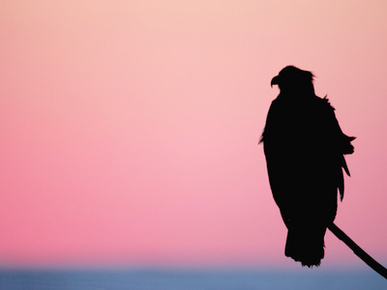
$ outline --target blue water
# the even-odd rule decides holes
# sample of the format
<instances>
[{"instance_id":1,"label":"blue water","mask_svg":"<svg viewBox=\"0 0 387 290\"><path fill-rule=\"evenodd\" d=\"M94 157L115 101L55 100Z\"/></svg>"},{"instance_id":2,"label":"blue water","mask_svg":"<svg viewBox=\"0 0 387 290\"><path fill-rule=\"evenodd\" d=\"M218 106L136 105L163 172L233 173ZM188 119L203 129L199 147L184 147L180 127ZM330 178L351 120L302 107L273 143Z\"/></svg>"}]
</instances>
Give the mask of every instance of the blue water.
<instances>
[{"instance_id":1,"label":"blue water","mask_svg":"<svg viewBox=\"0 0 387 290\"><path fill-rule=\"evenodd\" d=\"M311 289L315 290L324 289L366 289L370 290L387 289L387 280L372 271L307 271L297 272L253 269L237 270L213 270L209 269L183 270L159 270L155 269L137 270L81 270L0 270L0 289L11 290L139 290L213 290L276 289Z\"/></svg>"}]
</instances>

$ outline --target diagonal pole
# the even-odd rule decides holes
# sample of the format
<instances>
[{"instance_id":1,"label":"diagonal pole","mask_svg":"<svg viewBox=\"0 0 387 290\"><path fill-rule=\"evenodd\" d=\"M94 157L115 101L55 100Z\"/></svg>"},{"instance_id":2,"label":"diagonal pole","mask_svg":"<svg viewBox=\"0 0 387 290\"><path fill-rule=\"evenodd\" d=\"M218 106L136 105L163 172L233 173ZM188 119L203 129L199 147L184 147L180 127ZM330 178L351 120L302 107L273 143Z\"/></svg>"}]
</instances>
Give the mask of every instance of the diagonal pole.
<instances>
[{"instance_id":1,"label":"diagonal pole","mask_svg":"<svg viewBox=\"0 0 387 290\"><path fill-rule=\"evenodd\" d=\"M327 228L334 234L334 235L345 243L353 252L369 266L378 273L382 276L387 279L387 269L375 260L362 249L351 239L339 228L333 223Z\"/></svg>"}]
</instances>

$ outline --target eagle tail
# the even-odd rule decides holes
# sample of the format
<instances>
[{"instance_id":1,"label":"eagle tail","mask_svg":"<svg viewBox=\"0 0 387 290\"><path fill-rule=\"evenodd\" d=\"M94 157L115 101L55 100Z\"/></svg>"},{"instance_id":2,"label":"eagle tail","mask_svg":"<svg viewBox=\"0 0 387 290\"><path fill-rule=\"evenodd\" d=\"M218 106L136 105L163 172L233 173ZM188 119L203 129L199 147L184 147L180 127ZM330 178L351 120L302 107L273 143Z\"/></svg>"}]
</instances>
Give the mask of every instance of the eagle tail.
<instances>
[{"instance_id":1,"label":"eagle tail","mask_svg":"<svg viewBox=\"0 0 387 290\"><path fill-rule=\"evenodd\" d=\"M306 266L310 267L315 266L319 266L324 256L324 236L327 228L323 228L317 229L310 228L308 229L289 229L285 249L285 255L293 259L297 262L301 262L302 266Z\"/></svg>"}]
</instances>

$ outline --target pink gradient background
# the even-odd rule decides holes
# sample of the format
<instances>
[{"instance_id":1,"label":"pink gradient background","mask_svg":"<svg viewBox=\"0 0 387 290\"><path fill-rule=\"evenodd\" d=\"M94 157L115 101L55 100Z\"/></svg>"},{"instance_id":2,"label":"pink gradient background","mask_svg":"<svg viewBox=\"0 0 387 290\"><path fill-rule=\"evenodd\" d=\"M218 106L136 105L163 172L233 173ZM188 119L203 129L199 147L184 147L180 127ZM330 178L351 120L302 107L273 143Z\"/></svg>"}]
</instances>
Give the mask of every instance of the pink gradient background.
<instances>
[{"instance_id":1,"label":"pink gradient background","mask_svg":"<svg viewBox=\"0 0 387 290\"><path fill-rule=\"evenodd\" d=\"M235 264L296 265L283 255L286 231L270 192L262 146L257 145L270 103L278 93L278 88L270 89L270 81L285 65L292 64L316 73L316 93L321 96L328 94L345 133L356 136L354 155L347 158L353 176L346 179L346 195L337 215L337 224L378 260L387 260L387 113L387 32L387 1L299 1L213 0L179 1L175 0L85 1L24 1L4 1L0 6L0 197L0 265L126 264L185 265ZM325 264L362 264L348 249L328 232Z\"/></svg>"}]
</instances>

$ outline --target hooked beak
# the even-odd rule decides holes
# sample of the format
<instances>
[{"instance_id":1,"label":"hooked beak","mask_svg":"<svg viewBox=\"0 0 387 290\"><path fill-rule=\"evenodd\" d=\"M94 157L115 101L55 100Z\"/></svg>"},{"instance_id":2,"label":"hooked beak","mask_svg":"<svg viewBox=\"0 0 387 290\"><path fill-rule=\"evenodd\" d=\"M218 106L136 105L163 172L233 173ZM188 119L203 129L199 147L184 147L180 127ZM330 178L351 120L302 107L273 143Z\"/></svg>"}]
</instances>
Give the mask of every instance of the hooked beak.
<instances>
[{"instance_id":1,"label":"hooked beak","mask_svg":"<svg viewBox=\"0 0 387 290\"><path fill-rule=\"evenodd\" d=\"M278 85L278 76L275 76L271 81L271 87L274 85Z\"/></svg>"}]
</instances>

